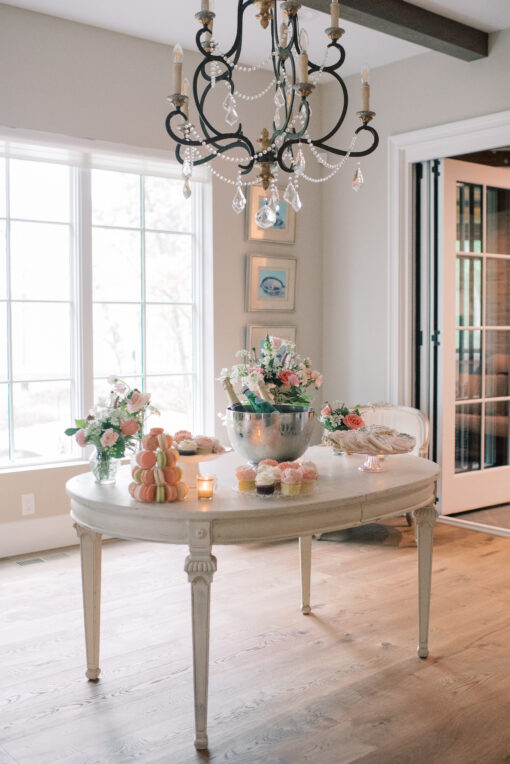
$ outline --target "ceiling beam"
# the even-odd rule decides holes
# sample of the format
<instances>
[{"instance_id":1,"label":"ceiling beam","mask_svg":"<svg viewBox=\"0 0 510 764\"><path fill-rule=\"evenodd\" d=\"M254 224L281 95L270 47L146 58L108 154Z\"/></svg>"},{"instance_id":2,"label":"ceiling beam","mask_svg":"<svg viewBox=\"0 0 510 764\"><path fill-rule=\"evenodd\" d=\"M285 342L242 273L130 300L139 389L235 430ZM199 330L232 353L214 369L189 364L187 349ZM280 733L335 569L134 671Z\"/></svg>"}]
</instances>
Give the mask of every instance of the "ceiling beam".
<instances>
[{"instance_id":1,"label":"ceiling beam","mask_svg":"<svg viewBox=\"0 0 510 764\"><path fill-rule=\"evenodd\" d=\"M341 0L340 6L341 18L349 21L466 61L472 61L488 56L488 33L479 30L424 9L404 0ZM305 5L315 10L329 12L329 0L303 0Z\"/></svg>"}]
</instances>

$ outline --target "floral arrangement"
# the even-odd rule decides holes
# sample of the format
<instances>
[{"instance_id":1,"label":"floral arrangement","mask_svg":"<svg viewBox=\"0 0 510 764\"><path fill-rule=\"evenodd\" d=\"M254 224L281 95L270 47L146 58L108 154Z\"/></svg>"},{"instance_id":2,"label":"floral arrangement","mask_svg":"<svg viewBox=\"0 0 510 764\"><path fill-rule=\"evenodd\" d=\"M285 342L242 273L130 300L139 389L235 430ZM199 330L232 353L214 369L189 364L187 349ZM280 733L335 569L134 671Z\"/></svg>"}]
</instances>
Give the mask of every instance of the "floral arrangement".
<instances>
[{"instance_id":1,"label":"floral arrangement","mask_svg":"<svg viewBox=\"0 0 510 764\"><path fill-rule=\"evenodd\" d=\"M238 392L247 387L258 396L268 400L275 405L284 404L309 406L314 392L306 392L312 387L316 390L322 386L322 375L317 371L312 369L312 361L308 358L303 358L297 354L295 343L280 338L266 335L259 357L255 349L238 351L237 356L242 362L233 366L231 370L223 369L219 380L229 379Z\"/></svg>"},{"instance_id":2,"label":"floral arrangement","mask_svg":"<svg viewBox=\"0 0 510 764\"><path fill-rule=\"evenodd\" d=\"M111 459L123 458L127 447L134 450L143 436L143 428L145 417L150 413L159 413L157 409L150 405L150 394L142 392L135 388L131 388L127 383L115 376L109 376L108 381L113 387L107 400L100 400L84 419L75 419L75 426L65 430L66 435L73 436L80 447L91 445L95 446L97 451L97 459L102 462L106 471Z\"/></svg>"},{"instance_id":3,"label":"floral arrangement","mask_svg":"<svg viewBox=\"0 0 510 764\"><path fill-rule=\"evenodd\" d=\"M331 432L342 430L356 430L365 425L360 413L359 406L357 405L350 409L344 402L336 401L332 403L326 402L321 412L319 420L325 429Z\"/></svg>"}]
</instances>

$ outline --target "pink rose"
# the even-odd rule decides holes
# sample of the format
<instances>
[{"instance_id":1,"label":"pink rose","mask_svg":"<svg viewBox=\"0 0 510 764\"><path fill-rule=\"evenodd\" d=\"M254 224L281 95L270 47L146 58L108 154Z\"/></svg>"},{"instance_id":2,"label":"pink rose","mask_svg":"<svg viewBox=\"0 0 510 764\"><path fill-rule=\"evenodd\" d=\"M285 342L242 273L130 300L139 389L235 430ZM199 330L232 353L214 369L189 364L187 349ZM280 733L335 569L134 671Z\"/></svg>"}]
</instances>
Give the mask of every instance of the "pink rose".
<instances>
[{"instance_id":1,"label":"pink rose","mask_svg":"<svg viewBox=\"0 0 510 764\"><path fill-rule=\"evenodd\" d=\"M344 416L343 420L343 424L347 426L350 430L356 430L361 427L365 424L362 418L358 414L351 413Z\"/></svg>"},{"instance_id":2,"label":"pink rose","mask_svg":"<svg viewBox=\"0 0 510 764\"><path fill-rule=\"evenodd\" d=\"M300 382L299 378L296 373L290 370L282 370L278 376L281 381L283 386L288 387L292 385L299 386Z\"/></svg>"},{"instance_id":3,"label":"pink rose","mask_svg":"<svg viewBox=\"0 0 510 764\"><path fill-rule=\"evenodd\" d=\"M113 446L117 441L119 437L118 433L115 432L112 428L108 428L103 434L100 439L101 444L105 447Z\"/></svg>"},{"instance_id":4,"label":"pink rose","mask_svg":"<svg viewBox=\"0 0 510 764\"><path fill-rule=\"evenodd\" d=\"M264 376L264 372L262 368L260 367L254 367L250 369L250 374L256 373L263 377Z\"/></svg>"},{"instance_id":5,"label":"pink rose","mask_svg":"<svg viewBox=\"0 0 510 764\"><path fill-rule=\"evenodd\" d=\"M322 375L319 374L314 380L315 387L318 389L322 386L323 382L323 378Z\"/></svg>"},{"instance_id":6,"label":"pink rose","mask_svg":"<svg viewBox=\"0 0 510 764\"><path fill-rule=\"evenodd\" d=\"M130 413L136 413L141 410L147 405L150 400L150 394L145 393L145 394L135 390L132 394L128 402L127 407L127 411Z\"/></svg>"},{"instance_id":7,"label":"pink rose","mask_svg":"<svg viewBox=\"0 0 510 764\"><path fill-rule=\"evenodd\" d=\"M120 424L120 429L124 435L134 435L141 428L134 418L130 418Z\"/></svg>"},{"instance_id":8,"label":"pink rose","mask_svg":"<svg viewBox=\"0 0 510 764\"><path fill-rule=\"evenodd\" d=\"M321 415L325 417L327 417L331 415L332 413L332 409L329 403L327 403L325 407L321 410Z\"/></svg>"},{"instance_id":9,"label":"pink rose","mask_svg":"<svg viewBox=\"0 0 510 764\"><path fill-rule=\"evenodd\" d=\"M85 447L87 442L87 435L86 430L82 429L80 429L75 435L75 439L79 446L81 447Z\"/></svg>"},{"instance_id":10,"label":"pink rose","mask_svg":"<svg viewBox=\"0 0 510 764\"><path fill-rule=\"evenodd\" d=\"M273 349L276 351L280 350L282 346L283 346L285 342L283 339L276 337L270 336L269 339L273 346Z\"/></svg>"}]
</instances>

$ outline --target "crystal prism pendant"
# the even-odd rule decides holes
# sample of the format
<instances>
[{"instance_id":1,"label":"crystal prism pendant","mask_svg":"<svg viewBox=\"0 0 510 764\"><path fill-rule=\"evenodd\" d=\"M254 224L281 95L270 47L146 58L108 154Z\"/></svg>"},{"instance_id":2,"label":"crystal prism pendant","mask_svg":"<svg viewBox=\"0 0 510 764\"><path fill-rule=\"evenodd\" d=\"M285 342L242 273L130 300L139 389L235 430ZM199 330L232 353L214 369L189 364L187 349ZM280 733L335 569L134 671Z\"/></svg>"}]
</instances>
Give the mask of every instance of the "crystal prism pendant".
<instances>
[{"instance_id":1,"label":"crystal prism pendant","mask_svg":"<svg viewBox=\"0 0 510 764\"><path fill-rule=\"evenodd\" d=\"M268 204L268 200L265 198L263 206L259 209L255 215L255 221L258 227L264 229L271 228L276 221L277 215L275 210Z\"/></svg>"},{"instance_id":2,"label":"crystal prism pendant","mask_svg":"<svg viewBox=\"0 0 510 764\"><path fill-rule=\"evenodd\" d=\"M280 88L277 88L275 92L274 99L274 103L277 108L281 108L285 106L285 99L282 92Z\"/></svg>"},{"instance_id":3,"label":"crystal prism pendant","mask_svg":"<svg viewBox=\"0 0 510 764\"><path fill-rule=\"evenodd\" d=\"M305 170L306 162L301 148L299 148L296 158L294 162L294 169L297 177L301 176Z\"/></svg>"},{"instance_id":4,"label":"crystal prism pendant","mask_svg":"<svg viewBox=\"0 0 510 764\"><path fill-rule=\"evenodd\" d=\"M302 204L298 193L291 179L289 182L285 190L284 195L284 200L288 202L293 208L295 212L299 212L302 206Z\"/></svg>"},{"instance_id":5,"label":"crystal prism pendant","mask_svg":"<svg viewBox=\"0 0 510 764\"><path fill-rule=\"evenodd\" d=\"M225 119L225 120L229 126L233 127L238 121L239 117L237 111L234 109L229 109L226 114Z\"/></svg>"},{"instance_id":6,"label":"crystal prism pendant","mask_svg":"<svg viewBox=\"0 0 510 764\"><path fill-rule=\"evenodd\" d=\"M238 185L233 199L232 204L233 209L237 214L241 213L244 209L246 205L246 198L242 190L241 185Z\"/></svg>"},{"instance_id":7,"label":"crystal prism pendant","mask_svg":"<svg viewBox=\"0 0 510 764\"><path fill-rule=\"evenodd\" d=\"M227 111L233 109L235 109L236 105L235 100L230 92L229 92L225 98L223 102L223 108Z\"/></svg>"},{"instance_id":8,"label":"crystal prism pendant","mask_svg":"<svg viewBox=\"0 0 510 764\"><path fill-rule=\"evenodd\" d=\"M270 197L270 205L274 208L277 213L278 211L279 197L279 193L277 188L274 184L271 186Z\"/></svg>"},{"instance_id":9,"label":"crystal prism pendant","mask_svg":"<svg viewBox=\"0 0 510 764\"><path fill-rule=\"evenodd\" d=\"M352 184L352 188L355 192L359 191L364 182L364 179L359 162L353 178Z\"/></svg>"},{"instance_id":10,"label":"crystal prism pendant","mask_svg":"<svg viewBox=\"0 0 510 764\"><path fill-rule=\"evenodd\" d=\"M275 111L274 116L274 120L273 118L275 128L278 130L280 129L282 125L281 114L279 109L278 107Z\"/></svg>"},{"instance_id":11,"label":"crystal prism pendant","mask_svg":"<svg viewBox=\"0 0 510 764\"><path fill-rule=\"evenodd\" d=\"M184 179L188 180L192 175L192 168L191 163L187 160L186 160L183 165L182 170L182 175Z\"/></svg>"},{"instance_id":12,"label":"crystal prism pendant","mask_svg":"<svg viewBox=\"0 0 510 764\"><path fill-rule=\"evenodd\" d=\"M183 195L185 199L189 199L190 198L192 193L190 184L189 180L186 180L183 187Z\"/></svg>"}]
</instances>

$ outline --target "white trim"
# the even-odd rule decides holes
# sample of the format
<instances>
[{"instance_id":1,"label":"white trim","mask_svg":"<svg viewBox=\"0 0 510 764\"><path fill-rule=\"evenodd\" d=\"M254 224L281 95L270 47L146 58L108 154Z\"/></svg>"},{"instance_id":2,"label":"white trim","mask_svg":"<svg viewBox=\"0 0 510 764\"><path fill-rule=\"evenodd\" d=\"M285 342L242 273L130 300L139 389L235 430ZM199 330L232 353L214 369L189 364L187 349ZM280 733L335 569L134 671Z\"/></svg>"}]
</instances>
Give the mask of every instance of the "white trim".
<instances>
[{"instance_id":1,"label":"white trim","mask_svg":"<svg viewBox=\"0 0 510 764\"><path fill-rule=\"evenodd\" d=\"M75 532L70 514L66 514L47 517L0 524L0 558L8 557L78 544L78 539Z\"/></svg>"},{"instance_id":2,"label":"white trim","mask_svg":"<svg viewBox=\"0 0 510 764\"><path fill-rule=\"evenodd\" d=\"M510 538L510 529L475 522L462 518L457 518L454 516L440 515L437 521L448 525L455 526L474 531L479 532Z\"/></svg>"},{"instance_id":3,"label":"white trim","mask_svg":"<svg viewBox=\"0 0 510 764\"><path fill-rule=\"evenodd\" d=\"M413 163L507 145L510 140L510 110L502 112L400 134L389 138L388 197L388 251L389 255L388 290L388 345L389 353L388 376L388 400L399 405L411 405L412 337L411 329L413 324L411 283L412 273L412 198L411 172Z\"/></svg>"}]
</instances>

